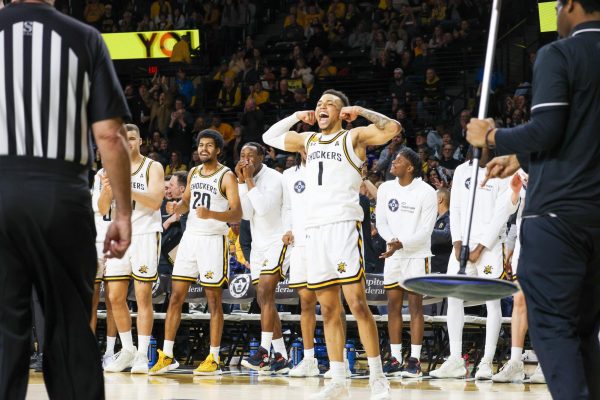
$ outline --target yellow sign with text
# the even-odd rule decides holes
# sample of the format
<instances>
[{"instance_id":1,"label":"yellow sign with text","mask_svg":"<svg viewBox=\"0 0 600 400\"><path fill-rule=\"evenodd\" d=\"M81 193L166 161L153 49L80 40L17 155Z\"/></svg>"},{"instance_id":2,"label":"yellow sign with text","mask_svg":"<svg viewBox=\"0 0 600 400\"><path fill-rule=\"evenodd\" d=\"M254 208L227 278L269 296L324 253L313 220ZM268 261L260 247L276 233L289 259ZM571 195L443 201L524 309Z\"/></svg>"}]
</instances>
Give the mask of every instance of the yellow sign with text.
<instances>
[{"instance_id":1,"label":"yellow sign with text","mask_svg":"<svg viewBox=\"0 0 600 400\"><path fill-rule=\"evenodd\" d=\"M139 59L164 58L170 57L172 52L173 47L184 35L189 34L190 38L190 49L197 48L200 44L200 38L198 30L177 30L175 31L155 31L139 32L113 33L101 34L109 51L110 55L113 60Z\"/></svg>"}]
</instances>

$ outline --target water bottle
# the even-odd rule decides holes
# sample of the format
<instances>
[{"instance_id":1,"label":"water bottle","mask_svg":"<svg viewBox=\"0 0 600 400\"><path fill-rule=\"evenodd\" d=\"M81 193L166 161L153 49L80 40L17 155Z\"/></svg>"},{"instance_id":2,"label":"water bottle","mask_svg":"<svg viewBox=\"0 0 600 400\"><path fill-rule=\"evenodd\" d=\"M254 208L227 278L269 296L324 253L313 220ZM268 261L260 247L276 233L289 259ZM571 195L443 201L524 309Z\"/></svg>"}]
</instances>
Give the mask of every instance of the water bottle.
<instances>
[{"instance_id":1,"label":"water bottle","mask_svg":"<svg viewBox=\"0 0 600 400\"><path fill-rule=\"evenodd\" d=\"M354 367L356 359L356 349L353 341L351 340L347 340L345 347L347 355L347 359L349 364L349 368L351 372L354 372Z\"/></svg>"},{"instance_id":2,"label":"water bottle","mask_svg":"<svg viewBox=\"0 0 600 400\"><path fill-rule=\"evenodd\" d=\"M256 338L252 338L249 343L249 356L251 357L257 353L260 345L260 343Z\"/></svg>"},{"instance_id":3,"label":"water bottle","mask_svg":"<svg viewBox=\"0 0 600 400\"><path fill-rule=\"evenodd\" d=\"M152 336L151 336L148 349L148 355L149 365L148 363L149 368L152 368L156 363L158 358L157 349L157 343L156 339Z\"/></svg>"},{"instance_id":4,"label":"water bottle","mask_svg":"<svg viewBox=\"0 0 600 400\"><path fill-rule=\"evenodd\" d=\"M303 345L302 341L298 337L294 342L291 347L291 360L293 365L296 366L299 364L303 357Z\"/></svg>"}]
</instances>

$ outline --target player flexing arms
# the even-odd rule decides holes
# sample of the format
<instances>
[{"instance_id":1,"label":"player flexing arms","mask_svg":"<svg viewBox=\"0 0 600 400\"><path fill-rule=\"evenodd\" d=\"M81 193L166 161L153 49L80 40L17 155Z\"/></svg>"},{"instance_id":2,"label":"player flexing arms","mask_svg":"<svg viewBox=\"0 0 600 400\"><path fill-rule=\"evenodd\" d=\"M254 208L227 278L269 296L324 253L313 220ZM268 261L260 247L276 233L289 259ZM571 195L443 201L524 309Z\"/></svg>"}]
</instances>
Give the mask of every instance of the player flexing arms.
<instances>
[{"instance_id":1,"label":"player flexing arms","mask_svg":"<svg viewBox=\"0 0 600 400\"><path fill-rule=\"evenodd\" d=\"M273 125L263 136L264 142L279 149L294 152L306 151L307 156L306 169L307 182L306 195L307 216L306 223L308 262L312 269L308 279L308 288L316 290L317 298L321 306L332 375L332 380L314 398L321 399L333 399L347 395L343 354L345 337L341 317L340 286L352 313L356 318L361 340L368 357L372 399L389 399L389 385L383 373L376 324L367 304L365 291L363 249L360 226L364 216L359 203L359 191L362 180L360 168L366 156L366 146L384 144L401 132L401 126L398 122L376 112L357 106L349 106L349 101L343 93L333 90L326 90L319 100L315 111L305 111L297 112ZM318 133L299 133L288 130L301 120L311 125L317 122L320 129ZM342 129L342 120L353 122L359 115L373 123L366 127L358 127L348 131Z\"/></svg>"},{"instance_id":2,"label":"player flexing arms","mask_svg":"<svg viewBox=\"0 0 600 400\"><path fill-rule=\"evenodd\" d=\"M239 221L242 214L236 178L232 171L217 161L224 147L224 141L219 132L212 130L205 130L199 133L197 151L202 165L194 168L189 172L186 189L181 200L168 203L166 208L169 214L183 214L190 211L185 231L180 243L172 275L172 291L165 321L165 338L163 351L158 350L159 359L150 372L152 376L177 368L178 364L174 359L173 348L177 330L180 324L182 307L191 284L198 280L205 291L210 315L210 353L194 372L195 375L221 375L219 364L219 352L224 320L222 306L222 289L227 286L229 257L226 236L228 229L227 223Z\"/></svg>"},{"instance_id":3,"label":"player flexing arms","mask_svg":"<svg viewBox=\"0 0 600 400\"><path fill-rule=\"evenodd\" d=\"M380 256L385 259L384 272L384 285L388 299L388 328L392 357L384 366L384 372L390 375L400 375L404 377L421 377L420 357L424 328L424 320L422 304L423 295L407 291L410 312L411 354L407 361L406 365L402 368L402 309L405 290L402 286L405 279L429 273L431 257L431 238L437 214L437 196L435 190L421 179L421 162L418 154L409 148L403 148L392 162L390 171L397 179L385 182L378 188L376 213L377 230L387 244L387 251Z\"/></svg>"},{"instance_id":4,"label":"player flexing arms","mask_svg":"<svg viewBox=\"0 0 600 400\"><path fill-rule=\"evenodd\" d=\"M161 165L140 154L141 139L138 126L127 123L126 128L131 160L132 210L132 244L122 259L107 259L104 279L108 286L108 295L122 345L122 350L116 357L115 361L104 368L108 372L120 372L131 366L131 373L148 373L147 349L149 345L153 322L152 284L158 277L157 270L162 228L160 209L164 195L164 172ZM131 329L131 317L127 304L127 294L130 280L133 275L135 294L138 310L137 322L138 340L137 352L132 340ZM107 196L105 201L99 203L100 210L106 209L111 205Z\"/></svg>"}]
</instances>

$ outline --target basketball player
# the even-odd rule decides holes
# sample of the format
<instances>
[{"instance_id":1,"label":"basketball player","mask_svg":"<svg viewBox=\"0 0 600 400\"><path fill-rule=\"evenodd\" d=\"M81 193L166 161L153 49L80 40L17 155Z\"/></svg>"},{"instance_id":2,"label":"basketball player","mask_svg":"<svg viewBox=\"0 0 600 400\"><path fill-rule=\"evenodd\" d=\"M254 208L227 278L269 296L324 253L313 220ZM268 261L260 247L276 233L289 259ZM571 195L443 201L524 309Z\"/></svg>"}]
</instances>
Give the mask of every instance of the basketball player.
<instances>
[{"instance_id":1,"label":"basketball player","mask_svg":"<svg viewBox=\"0 0 600 400\"><path fill-rule=\"evenodd\" d=\"M248 142L242 148L239 161L236 166L236 172L240 197L243 213L243 219L249 220L252 240L250 259L252 282L257 285L257 299L261 309L261 344L256 354L242 360L242 365L250 369L278 374L284 374L289 371L290 365L281 330L281 322L275 306L275 292L278 282L285 278L289 262L288 246L282 242L284 231L282 220L283 190L282 175L262 163L265 152L263 146L254 142ZM272 343L274 351L274 359L270 362L269 355Z\"/></svg>"},{"instance_id":2,"label":"basketball player","mask_svg":"<svg viewBox=\"0 0 600 400\"><path fill-rule=\"evenodd\" d=\"M344 337L341 315L340 287L349 306L356 319L362 343L367 353L370 373L371 399L389 399L389 384L382 370L376 324L366 302L361 224L364 214L359 202L359 191L362 181L360 168L366 158L366 146L385 144L402 131L398 122L376 112L357 106L350 106L348 99L342 92L327 89L320 98L314 111L300 111L274 124L263 136L264 142L276 148L294 152L306 151L306 172L307 181L306 194L307 219L306 224L308 265L312 267L306 287L316 291L317 298L321 306L332 376L332 380L314 397L320 400L348 396L343 359ZM300 120L312 126L317 121L320 132L297 133L288 130ZM342 121L352 122L360 116L373 123L366 127L358 127L347 131L342 128Z\"/></svg>"},{"instance_id":3,"label":"basketball player","mask_svg":"<svg viewBox=\"0 0 600 400\"><path fill-rule=\"evenodd\" d=\"M152 283L156 281L158 276L157 271L160 242L162 227L160 209L164 195L164 173L161 165L140 154L141 139L139 129L136 125L126 124L131 161L132 233L132 246L121 260L110 259L106 263L104 279L108 287L108 295L121 342L122 349L113 362L105 367L106 372L120 372L127 368L131 368L131 373L148 373L148 359L147 354L153 322ZM132 339L131 330L131 318L127 304L127 294L131 276L134 280L135 296L138 309L137 321L138 341L137 353ZM100 210L107 208L109 201L99 203Z\"/></svg>"},{"instance_id":4,"label":"basketball player","mask_svg":"<svg viewBox=\"0 0 600 400\"><path fill-rule=\"evenodd\" d=\"M94 287L94 295L92 303L92 309L90 326L94 333L96 329L97 317L97 308L99 301L99 293L104 274L105 266L105 258L102 251L107 229L111 221L112 213L112 188L110 184L103 168L102 168L95 174L92 192L92 208L94 212L95 225L97 234L96 238L97 260L97 269ZM107 310L106 317L106 349L102 361L104 367L113 361L117 330L108 298L108 294L105 286L105 302ZM99 200L101 196L107 196L110 202L108 210L99 210ZM104 200L102 205L106 205L107 201ZM106 188L103 192L103 187Z\"/></svg>"},{"instance_id":5,"label":"basketball player","mask_svg":"<svg viewBox=\"0 0 600 400\"><path fill-rule=\"evenodd\" d=\"M224 140L219 132L208 129L199 133L197 151L202 164L192 169L189 174L185 191L181 200L167 203L166 209L169 214L184 214L189 211L186 228L180 243L172 275L172 289L165 324L165 338L163 350L158 350L159 359L150 371L151 375L161 374L178 367L173 351L174 342L181 318L182 306L192 283L198 281L205 291L210 315L210 353L194 372L195 375L221 375L219 352L224 320L222 306L222 291L228 282L229 251L226 239L228 228L227 222L238 222L242 214L236 178L231 170L218 162L224 146Z\"/></svg>"},{"instance_id":6,"label":"basketball player","mask_svg":"<svg viewBox=\"0 0 600 400\"><path fill-rule=\"evenodd\" d=\"M516 211L519 193L509 193L509 179L493 179L481 186L486 176L482 170L478 176L476 201L473 211L469 260L466 271L467 275L472 275L490 278L500 279L505 277L504 266L504 244L506 237L506 224L510 215ZM462 241L461 241L468 204L471 170L470 161L458 166L455 170L450 202L450 222L451 234L456 256L450 257L447 274L458 274ZM449 297L448 301L447 320L450 345L450 357L436 370L430 372L430 376L437 378L454 378L465 377L466 370L462 354L462 334L464 323L464 300ZM485 348L483 357L478 366L475 378L479 380L490 380L492 376L492 365L502 321L500 299L486 302L487 314ZM490 158L490 151L483 150L479 166L483 170Z\"/></svg>"},{"instance_id":7,"label":"basketball player","mask_svg":"<svg viewBox=\"0 0 600 400\"><path fill-rule=\"evenodd\" d=\"M431 260L431 238L437 214L437 196L435 190L421 179L421 162L418 154L409 148L402 148L392 163L390 171L397 179L383 183L378 189L377 198L376 218L378 231L387 244L387 251L380 256L385 259L384 272L384 285L388 299L388 330L390 338L391 358L384 366L384 371L389 375L415 378L422 376L420 360L424 328L422 295L407 291L410 312L411 354L403 368L402 360L402 311L404 295L403 281L409 278L429 273Z\"/></svg>"},{"instance_id":8,"label":"basketball player","mask_svg":"<svg viewBox=\"0 0 600 400\"><path fill-rule=\"evenodd\" d=\"M511 341L512 343L510 360L504 364L500 371L492 377L492 381L497 382L507 382L522 383L525 377L524 370L524 365L522 359L522 353L525 341L525 336L527 332L527 309L523 292L519 291L513 295L513 308L511 320ZM511 178L511 188L516 191L520 186L520 202L519 209L517 213L516 228L517 234L514 251L512 255L512 274L513 280L517 280L519 257L521 248L520 239L520 229L522 222L522 214L524 206L528 176L524 171L520 170ZM530 383L546 383L543 373L539 364L534 373L530 378Z\"/></svg>"}]
</instances>

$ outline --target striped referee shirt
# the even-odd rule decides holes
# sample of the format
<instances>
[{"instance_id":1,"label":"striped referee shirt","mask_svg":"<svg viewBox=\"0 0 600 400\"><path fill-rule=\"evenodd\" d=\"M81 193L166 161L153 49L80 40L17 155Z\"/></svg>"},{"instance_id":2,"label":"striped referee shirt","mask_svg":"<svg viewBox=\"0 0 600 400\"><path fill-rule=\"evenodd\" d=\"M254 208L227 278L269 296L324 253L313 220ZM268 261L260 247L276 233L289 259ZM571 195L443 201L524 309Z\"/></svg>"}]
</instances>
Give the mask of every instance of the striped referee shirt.
<instances>
[{"instance_id":1,"label":"striped referee shirt","mask_svg":"<svg viewBox=\"0 0 600 400\"><path fill-rule=\"evenodd\" d=\"M95 29L59 12L49 5L42 3L14 3L0 11L0 157L34 157L89 166L92 159L90 129L91 123L116 117L129 118L129 112L124 95L107 50L100 35Z\"/></svg>"}]
</instances>

